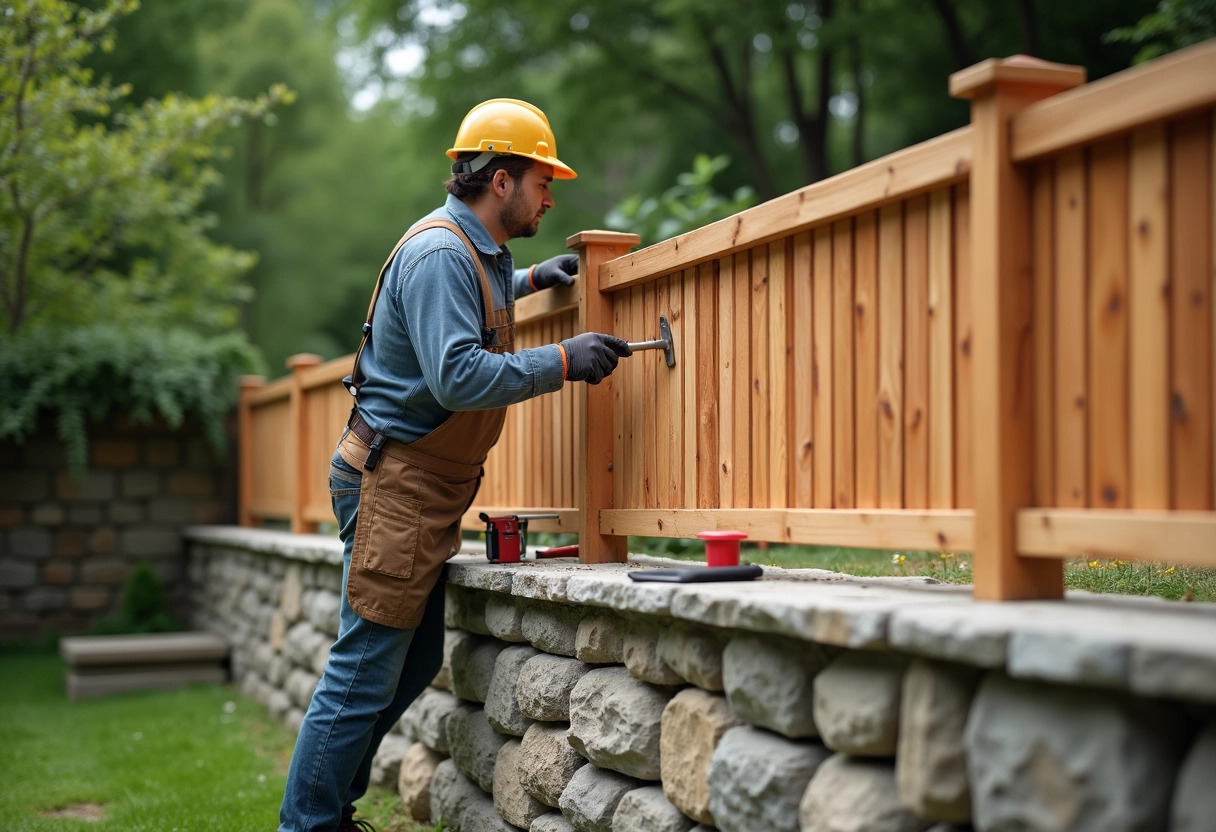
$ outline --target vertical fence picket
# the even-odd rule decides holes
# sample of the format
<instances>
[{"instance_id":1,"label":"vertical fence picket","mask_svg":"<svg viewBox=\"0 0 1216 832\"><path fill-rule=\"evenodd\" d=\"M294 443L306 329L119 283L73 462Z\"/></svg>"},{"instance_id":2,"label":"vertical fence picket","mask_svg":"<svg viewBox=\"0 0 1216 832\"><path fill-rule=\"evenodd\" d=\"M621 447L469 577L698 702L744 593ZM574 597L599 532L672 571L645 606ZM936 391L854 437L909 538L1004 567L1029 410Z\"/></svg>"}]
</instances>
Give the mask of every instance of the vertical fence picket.
<instances>
[{"instance_id":1,"label":"vertical fence picket","mask_svg":"<svg viewBox=\"0 0 1216 832\"><path fill-rule=\"evenodd\" d=\"M1034 400L1034 453L1035 457L1034 504L1041 506L1055 505L1055 445L1054 300L1055 185L1054 166L1043 162L1034 168L1032 191L1033 304Z\"/></svg>"},{"instance_id":2,"label":"vertical fence picket","mask_svg":"<svg viewBox=\"0 0 1216 832\"><path fill-rule=\"evenodd\" d=\"M1211 178L1210 130L1208 113L1178 121L1173 125L1171 177L1172 213L1171 221L1172 307L1172 392L1173 506L1178 509L1212 509L1212 342L1210 254L1194 242L1203 239L1211 223L1211 202L1204 195Z\"/></svg>"},{"instance_id":3,"label":"vertical fence picket","mask_svg":"<svg viewBox=\"0 0 1216 832\"><path fill-rule=\"evenodd\" d=\"M973 382L973 362L972 358L973 326L970 221L970 191L965 183L954 188L955 204L954 218L955 322L955 355L954 359L955 389L955 508L973 508L974 457Z\"/></svg>"},{"instance_id":4,"label":"vertical fence picket","mask_svg":"<svg viewBox=\"0 0 1216 832\"><path fill-rule=\"evenodd\" d=\"M766 455L770 458L768 495L768 505L775 508L783 508L789 505L789 391L790 361L792 338L788 325L788 307L789 275L786 240L768 245L769 273L769 324L770 332L768 362L770 393L767 404L770 426L769 445Z\"/></svg>"},{"instance_id":5,"label":"vertical fence picket","mask_svg":"<svg viewBox=\"0 0 1216 832\"><path fill-rule=\"evenodd\" d=\"M734 507L734 487L736 460L733 396L735 387L734 342L738 335L735 322L734 289L735 278L734 257L728 256L720 260L717 290L718 300L718 337L717 341L718 393L718 476L719 504L723 507Z\"/></svg>"},{"instance_id":6,"label":"vertical fence picket","mask_svg":"<svg viewBox=\"0 0 1216 832\"><path fill-rule=\"evenodd\" d=\"M904 290L903 272L904 252L903 212L901 203L882 207L879 213L879 390L878 503L880 508L903 508L904 453L903 449L904 393Z\"/></svg>"},{"instance_id":7,"label":"vertical fence picket","mask_svg":"<svg viewBox=\"0 0 1216 832\"><path fill-rule=\"evenodd\" d=\"M1088 267L1084 242L1087 223L1086 179L1083 153L1078 150L1063 154L1057 162L1055 173L1055 323L1053 340L1056 360L1054 401L1055 409L1055 505L1067 507L1084 507L1088 489L1085 428L1088 409L1086 307Z\"/></svg>"},{"instance_id":8,"label":"vertical fence picket","mask_svg":"<svg viewBox=\"0 0 1216 832\"><path fill-rule=\"evenodd\" d=\"M856 451L854 371L854 298L853 227L851 219L834 223L832 230L833 251L832 272L833 310L832 354L833 448L833 507L847 509L855 508L855 465Z\"/></svg>"},{"instance_id":9,"label":"vertical fence picket","mask_svg":"<svg viewBox=\"0 0 1216 832\"><path fill-rule=\"evenodd\" d=\"M1089 507L1120 508L1128 506L1128 355L1127 196L1128 180L1126 140L1120 139L1096 146L1092 151L1089 202L1092 208L1090 228L1090 259L1092 279L1088 310L1090 347L1089 383L1090 405L1087 431L1089 442Z\"/></svg>"},{"instance_id":10,"label":"vertical fence picket","mask_svg":"<svg viewBox=\"0 0 1216 832\"><path fill-rule=\"evenodd\" d=\"M751 273L750 252L743 251L734 255L734 317L735 335L732 362L734 366L734 388L731 392L730 403L734 411L733 420L733 445L736 454L733 484L734 491L733 502L736 507L751 507L751 462L750 373L751 333L750 328L750 277Z\"/></svg>"},{"instance_id":11,"label":"vertical fence picket","mask_svg":"<svg viewBox=\"0 0 1216 832\"><path fill-rule=\"evenodd\" d=\"M856 503L857 508L877 508L879 504L878 470L879 388L878 265L877 214L871 210L856 217L855 253L854 318L855 387Z\"/></svg>"},{"instance_id":12,"label":"vertical fence picket","mask_svg":"<svg viewBox=\"0 0 1216 832\"><path fill-rule=\"evenodd\" d=\"M750 506L768 506L770 493L770 436L772 428L772 413L768 410L771 387L769 368L770 350L773 334L770 328L770 316L769 299L771 290L772 272L767 245L751 250L749 313L751 336L749 343L750 363L748 396L751 428L750 435Z\"/></svg>"},{"instance_id":13,"label":"vertical fence picket","mask_svg":"<svg viewBox=\"0 0 1216 832\"><path fill-rule=\"evenodd\" d=\"M1129 214L1126 234L1129 239L1129 350L1130 360L1129 375L1130 505L1139 509L1169 509L1170 500L1169 463L1169 344L1168 207L1167 203L1168 159L1164 125L1155 125L1133 134L1129 178Z\"/></svg>"},{"instance_id":14,"label":"vertical fence picket","mask_svg":"<svg viewBox=\"0 0 1216 832\"><path fill-rule=\"evenodd\" d=\"M925 508L929 506L929 422L932 416L929 409L929 244L928 202L926 197L916 197L907 201L905 208L905 258L904 262L905 322L904 374L905 378L904 466L904 506L908 508Z\"/></svg>"},{"instance_id":15,"label":"vertical fence picket","mask_svg":"<svg viewBox=\"0 0 1216 832\"><path fill-rule=\"evenodd\" d=\"M696 389L696 469L697 491L695 501L688 504L701 508L713 507L719 504L719 464L718 460L720 400L718 393L717 350L720 339L718 330L716 266L713 262L700 264L696 271L697 324L694 361L697 370Z\"/></svg>"},{"instance_id":16,"label":"vertical fence picket","mask_svg":"<svg viewBox=\"0 0 1216 832\"><path fill-rule=\"evenodd\" d=\"M954 456L955 451L953 392L954 388L953 335L954 300L953 295L953 209L950 190L932 191L929 199L928 273L928 397L930 418L928 425L928 507L933 508L951 508L955 505Z\"/></svg>"},{"instance_id":17,"label":"vertical fence picket","mask_svg":"<svg viewBox=\"0 0 1216 832\"><path fill-rule=\"evenodd\" d=\"M833 410L833 370L832 341L833 308L832 237L830 227L823 226L814 230L813 279L813 337L812 382L814 466L813 477L813 503L815 508L830 508L833 504L833 467L834 463Z\"/></svg>"},{"instance_id":18,"label":"vertical fence picket","mask_svg":"<svg viewBox=\"0 0 1216 832\"><path fill-rule=\"evenodd\" d=\"M791 504L800 509L813 507L812 486L814 447L813 406L815 380L813 376L813 256L811 235L807 232L796 234L793 241L791 286L792 298L792 377L790 394L793 405L793 429L790 452L792 491Z\"/></svg>"}]
</instances>

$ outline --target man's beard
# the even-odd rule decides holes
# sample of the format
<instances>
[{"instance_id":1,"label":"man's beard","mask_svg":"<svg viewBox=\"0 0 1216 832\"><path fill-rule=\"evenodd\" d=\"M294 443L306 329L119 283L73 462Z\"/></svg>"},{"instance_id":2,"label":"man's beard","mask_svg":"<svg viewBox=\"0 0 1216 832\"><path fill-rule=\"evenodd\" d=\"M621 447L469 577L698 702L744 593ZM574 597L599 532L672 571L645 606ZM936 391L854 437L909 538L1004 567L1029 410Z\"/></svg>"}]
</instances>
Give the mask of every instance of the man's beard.
<instances>
[{"instance_id":1,"label":"man's beard","mask_svg":"<svg viewBox=\"0 0 1216 832\"><path fill-rule=\"evenodd\" d=\"M532 237L537 233L539 221L536 213L529 208L523 196L521 189L517 187L512 196L503 208L501 216L502 225L510 239Z\"/></svg>"}]
</instances>

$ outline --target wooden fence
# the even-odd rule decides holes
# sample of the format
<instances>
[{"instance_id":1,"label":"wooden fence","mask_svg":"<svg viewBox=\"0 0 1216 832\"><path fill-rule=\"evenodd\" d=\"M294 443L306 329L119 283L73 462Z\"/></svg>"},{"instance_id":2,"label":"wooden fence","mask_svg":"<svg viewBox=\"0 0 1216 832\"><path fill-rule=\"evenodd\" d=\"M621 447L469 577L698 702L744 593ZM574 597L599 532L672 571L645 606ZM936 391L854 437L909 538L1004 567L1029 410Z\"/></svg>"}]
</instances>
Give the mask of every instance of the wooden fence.
<instances>
[{"instance_id":1,"label":"wooden fence","mask_svg":"<svg viewBox=\"0 0 1216 832\"><path fill-rule=\"evenodd\" d=\"M659 351L636 353L600 386L576 385L513 407L467 525L478 529L477 511L557 512L559 519L532 528L578 532L583 561L622 560L627 535L690 537L709 528L740 528L753 540L972 552L976 596L990 600L1062 596L1062 558L1081 554L1216 566L1216 207L1216 42L1209 42L1086 86L1081 70L1022 57L987 61L950 77L950 94L972 100L972 125L640 251L634 235L592 231L570 237L583 276L575 286L523 298L516 307L518 346L546 345L581 331L607 331L629 340L657 339L660 314L670 319L677 363L668 369ZM351 404L338 380L349 371L351 356L325 364L303 355L289 377L264 386L251 379L242 398L242 522L287 518L302 532L331 517L324 467Z\"/></svg>"}]
</instances>

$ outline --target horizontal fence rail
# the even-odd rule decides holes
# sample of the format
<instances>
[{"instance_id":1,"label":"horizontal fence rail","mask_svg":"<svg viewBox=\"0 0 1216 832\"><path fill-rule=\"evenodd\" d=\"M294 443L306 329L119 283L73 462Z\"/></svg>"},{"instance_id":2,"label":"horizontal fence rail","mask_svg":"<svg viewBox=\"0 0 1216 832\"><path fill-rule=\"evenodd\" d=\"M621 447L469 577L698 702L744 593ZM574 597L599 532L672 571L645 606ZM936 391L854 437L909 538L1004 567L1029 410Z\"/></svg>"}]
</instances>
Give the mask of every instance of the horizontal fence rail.
<instances>
[{"instance_id":1,"label":"horizontal fence rail","mask_svg":"<svg viewBox=\"0 0 1216 832\"><path fill-rule=\"evenodd\" d=\"M972 125L639 251L633 235L585 231L568 242L581 256L577 285L538 293L516 303L517 347L541 346L593 329L634 341L658 338L659 315L669 319L677 364L668 368L660 351L638 352L598 386L573 385L512 407L466 527L481 528L477 513L556 513L532 529L578 533L583 561L621 559L627 535L691 537L704 530L734 528L767 542L972 551L976 595L987 598L1056 597L1062 592L1061 558L1102 556L1216 566L1216 248L1216 43L1209 42L1086 86L1079 70L1022 58L985 62L951 77L951 94L972 99ZM339 381L353 360L299 356L284 380L246 380L241 407L241 517L244 524L286 519L299 532L332 520L324 470L352 402Z\"/></svg>"}]
</instances>

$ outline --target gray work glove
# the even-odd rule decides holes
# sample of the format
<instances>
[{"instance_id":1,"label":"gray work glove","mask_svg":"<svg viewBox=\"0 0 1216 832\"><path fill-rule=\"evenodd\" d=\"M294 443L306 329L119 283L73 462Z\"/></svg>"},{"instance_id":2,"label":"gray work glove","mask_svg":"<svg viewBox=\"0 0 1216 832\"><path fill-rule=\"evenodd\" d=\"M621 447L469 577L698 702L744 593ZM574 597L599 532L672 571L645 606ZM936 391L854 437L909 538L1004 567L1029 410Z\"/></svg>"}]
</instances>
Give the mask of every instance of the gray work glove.
<instances>
[{"instance_id":1,"label":"gray work glove","mask_svg":"<svg viewBox=\"0 0 1216 832\"><path fill-rule=\"evenodd\" d=\"M626 341L614 336L602 333L583 333L561 342L567 361L566 380L575 381L585 381L590 384L597 384L610 374L616 367L620 357L631 356L631 351Z\"/></svg>"},{"instance_id":2,"label":"gray work glove","mask_svg":"<svg viewBox=\"0 0 1216 832\"><path fill-rule=\"evenodd\" d=\"M579 257L575 254L564 254L553 257L533 266L530 276L531 283L537 290L550 288L557 285L571 286L574 282L574 275L578 273Z\"/></svg>"}]
</instances>

